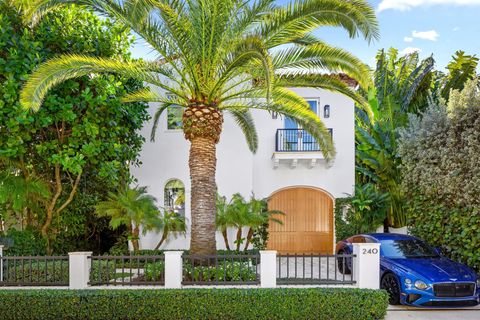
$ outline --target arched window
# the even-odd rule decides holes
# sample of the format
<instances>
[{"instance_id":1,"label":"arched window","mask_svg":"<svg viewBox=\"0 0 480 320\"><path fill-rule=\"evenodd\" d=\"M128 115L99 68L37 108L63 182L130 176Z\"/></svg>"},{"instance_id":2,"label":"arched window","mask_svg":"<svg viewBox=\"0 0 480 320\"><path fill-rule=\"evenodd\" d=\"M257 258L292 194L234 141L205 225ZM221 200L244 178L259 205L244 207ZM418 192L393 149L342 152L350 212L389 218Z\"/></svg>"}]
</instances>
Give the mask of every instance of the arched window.
<instances>
[{"instance_id":1,"label":"arched window","mask_svg":"<svg viewBox=\"0 0 480 320\"><path fill-rule=\"evenodd\" d=\"M172 179L166 183L164 191L164 205L166 209L173 211L181 216L185 216L185 189L184 185L182 181L177 179Z\"/></svg>"}]
</instances>

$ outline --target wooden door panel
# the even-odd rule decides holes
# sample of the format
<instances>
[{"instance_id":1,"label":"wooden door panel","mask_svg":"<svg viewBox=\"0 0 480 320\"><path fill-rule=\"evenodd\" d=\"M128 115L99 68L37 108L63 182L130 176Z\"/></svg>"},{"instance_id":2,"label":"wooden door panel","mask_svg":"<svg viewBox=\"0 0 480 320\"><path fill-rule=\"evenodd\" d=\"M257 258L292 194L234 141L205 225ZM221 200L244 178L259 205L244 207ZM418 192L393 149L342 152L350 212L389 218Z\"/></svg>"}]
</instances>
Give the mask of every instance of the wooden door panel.
<instances>
[{"instance_id":1,"label":"wooden door panel","mask_svg":"<svg viewBox=\"0 0 480 320\"><path fill-rule=\"evenodd\" d=\"M274 194L269 200L269 210L279 210L285 213L285 215L277 215L276 218L282 221L283 225L272 222L270 225L270 235L267 249L276 250L280 253L333 253L333 200L325 193L319 190L311 188L300 187L282 190Z\"/></svg>"}]
</instances>

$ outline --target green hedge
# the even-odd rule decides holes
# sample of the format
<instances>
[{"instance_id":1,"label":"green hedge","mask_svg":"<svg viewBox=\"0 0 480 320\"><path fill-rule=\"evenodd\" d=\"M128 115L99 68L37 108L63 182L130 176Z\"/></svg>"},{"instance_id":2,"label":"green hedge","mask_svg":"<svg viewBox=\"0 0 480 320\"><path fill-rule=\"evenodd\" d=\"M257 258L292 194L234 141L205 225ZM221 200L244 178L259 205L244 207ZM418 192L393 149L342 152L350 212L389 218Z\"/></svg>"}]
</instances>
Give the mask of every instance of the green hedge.
<instances>
[{"instance_id":1,"label":"green hedge","mask_svg":"<svg viewBox=\"0 0 480 320\"><path fill-rule=\"evenodd\" d=\"M311 319L342 320L383 319L386 313L387 303L387 293L381 290L337 289L324 288L306 289L194 289L172 290L85 290L81 291L67 290L0 290L0 314L2 319L109 319L262 319Z\"/></svg>"}]
</instances>

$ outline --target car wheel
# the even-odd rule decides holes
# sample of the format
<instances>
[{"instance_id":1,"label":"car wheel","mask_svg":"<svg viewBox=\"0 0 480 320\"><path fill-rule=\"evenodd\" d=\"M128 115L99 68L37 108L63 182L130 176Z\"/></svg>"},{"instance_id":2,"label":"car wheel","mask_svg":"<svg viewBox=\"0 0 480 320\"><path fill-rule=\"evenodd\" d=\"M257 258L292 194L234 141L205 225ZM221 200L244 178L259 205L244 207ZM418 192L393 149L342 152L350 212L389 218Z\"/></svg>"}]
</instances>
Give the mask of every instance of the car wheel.
<instances>
[{"instance_id":1,"label":"car wheel","mask_svg":"<svg viewBox=\"0 0 480 320\"><path fill-rule=\"evenodd\" d=\"M400 286L398 281L395 275L391 273L386 273L382 278L380 287L388 292L389 296L389 304L393 305L397 305L400 304Z\"/></svg>"},{"instance_id":2,"label":"car wheel","mask_svg":"<svg viewBox=\"0 0 480 320\"><path fill-rule=\"evenodd\" d=\"M348 265L348 259L350 258L341 257L337 257L337 261L339 272L343 274L351 274L351 271ZM346 254L346 252L342 250L338 252L338 255L342 255Z\"/></svg>"}]
</instances>

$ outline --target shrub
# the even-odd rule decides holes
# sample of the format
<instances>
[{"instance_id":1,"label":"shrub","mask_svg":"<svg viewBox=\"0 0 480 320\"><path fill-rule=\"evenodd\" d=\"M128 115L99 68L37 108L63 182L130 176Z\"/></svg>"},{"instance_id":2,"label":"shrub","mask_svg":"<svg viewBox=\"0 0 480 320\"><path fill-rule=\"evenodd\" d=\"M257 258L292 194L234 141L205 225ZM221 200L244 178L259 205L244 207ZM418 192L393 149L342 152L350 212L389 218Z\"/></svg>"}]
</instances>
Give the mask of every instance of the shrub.
<instances>
[{"instance_id":1,"label":"shrub","mask_svg":"<svg viewBox=\"0 0 480 320\"><path fill-rule=\"evenodd\" d=\"M257 277L256 268L250 261L222 261L218 261L218 266L194 266L190 263L185 263L184 267L185 276L186 280L203 281L244 281L255 281Z\"/></svg>"},{"instance_id":2,"label":"shrub","mask_svg":"<svg viewBox=\"0 0 480 320\"><path fill-rule=\"evenodd\" d=\"M467 82L464 91L452 90L448 106L432 105L420 116L411 116L408 127L400 131L399 153L402 158L402 171L403 179L402 186L407 197L409 211L408 215L411 232L436 246L442 246L450 257L468 264L475 269L480 270L480 196L480 150L479 146L480 136L480 95L477 81Z\"/></svg>"},{"instance_id":3,"label":"shrub","mask_svg":"<svg viewBox=\"0 0 480 320\"><path fill-rule=\"evenodd\" d=\"M7 244L9 244L8 249L4 251L4 254L10 256L35 256L40 255L42 256L46 254L45 245L45 241L38 232L27 230L21 231L13 229L10 229L6 235L5 239L8 239Z\"/></svg>"},{"instance_id":4,"label":"shrub","mask_svg":"<svg viewBox=\"0 0 480 320\"><path fill-rule=\"evenodd\" d=\"M164 278L165 268L165 263L164 261L160 261L155 263L150 263L145 266L145 280L148 281L158 281Z\"/></svg>"},{"instance_id":5,"label":"shrub","mask_svg":"<svg viewBox=\"0 0 480 320\"><path fill-rule=\"evenodd\" d=\"M195 289L173 290L86 290L82 291L64 290L0 290L0 314L3 319L92 319L230 319L317 319L340 320L353 319L359 320L368 319L383 319L388 305L386 292L379 290L308 288L291 288L289 289Z\"/></svg>"}]
</instances>

